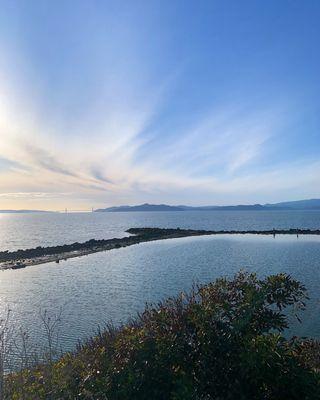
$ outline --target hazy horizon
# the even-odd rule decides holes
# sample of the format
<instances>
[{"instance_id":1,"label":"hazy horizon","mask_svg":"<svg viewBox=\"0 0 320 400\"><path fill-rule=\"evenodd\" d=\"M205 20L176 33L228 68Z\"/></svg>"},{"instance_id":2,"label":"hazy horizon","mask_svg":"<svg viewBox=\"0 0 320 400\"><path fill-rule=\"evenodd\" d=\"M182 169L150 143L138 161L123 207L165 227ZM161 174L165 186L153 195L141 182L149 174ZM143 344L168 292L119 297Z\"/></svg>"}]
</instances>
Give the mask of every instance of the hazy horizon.
<instances>
[{"instance_id":1,"label":"hazy horizon","mask_svg":"<svg viewBox=\"0 0 320 400\"><path fill-rule=\"evenodd\" d=\"M320 34L320 2L268 1L205 1L201 2L161 1L116 2L112 1L43 2L3 0L0 14L0 209L79 210L140 203L202 206L266 203L316 198L320 198L320 134L319 91L320 49L318 45Z\"/></svg>"},{"instance_id":2,"label":"hazy horizon","mask_svg":"<svg viewBox=\"0 0 320 400\"><path fill-rule=\"evenodd\" d=\"M101 209L119 207L134 207L144 205L166 205L174 207L195 207L193 208L201 207L230 206L262 205L263 206L291 202L296 203L294 202L316 201L320 201L320 199L301 199L297 200L285 200L280 202L274 203L251 203L233 204L235 203L229 204L222 204L218 205L214 204L203 204L199 205L195 204L194 205L177 203L178 204L156 203L145 203L126 204L122 204L115 206L111 206L101 207ZM24 211L37 211L60 212L89 212L99 209L93 207L85 209L76 209L72 207L71 209L66 208L62 209L34 209L36 208L30 209L0 209L0 212L15 211L19 212Z\"/></svg>"}]
</instances>

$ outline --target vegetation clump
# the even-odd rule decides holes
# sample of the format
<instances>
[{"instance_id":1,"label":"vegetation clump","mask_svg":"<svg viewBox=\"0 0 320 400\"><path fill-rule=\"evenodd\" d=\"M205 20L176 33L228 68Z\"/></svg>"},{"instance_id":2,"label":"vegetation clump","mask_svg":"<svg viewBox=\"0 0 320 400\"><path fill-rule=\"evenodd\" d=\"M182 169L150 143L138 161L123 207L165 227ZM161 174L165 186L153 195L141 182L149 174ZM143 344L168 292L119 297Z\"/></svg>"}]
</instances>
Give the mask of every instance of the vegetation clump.
<instances>
[{"instance_id":1,"label":"vegetation clump","mask_svg":"<svg viewBox=\"0 0 320 400\"><path fill-rule=\"evenodd\" d=\"M288 327L288 312L283 311L289 306L296 312L305 308L306 291L304 286L286 274L280 274L260 279L255 275L241 272L232 279L220 279L206 285L196 286L188 293L184 293L155 305L147 305L144 312L125 326L117 327L110 326L78 348L75 353L67 353L61 359L33 367L7 376L5 398L10 400L21 399L97 399L120 400L302 400L320 399L320 377L319 373L320 359L319 342L296 338L286 339L282 332Z\"/></svg>"}]
</instances>

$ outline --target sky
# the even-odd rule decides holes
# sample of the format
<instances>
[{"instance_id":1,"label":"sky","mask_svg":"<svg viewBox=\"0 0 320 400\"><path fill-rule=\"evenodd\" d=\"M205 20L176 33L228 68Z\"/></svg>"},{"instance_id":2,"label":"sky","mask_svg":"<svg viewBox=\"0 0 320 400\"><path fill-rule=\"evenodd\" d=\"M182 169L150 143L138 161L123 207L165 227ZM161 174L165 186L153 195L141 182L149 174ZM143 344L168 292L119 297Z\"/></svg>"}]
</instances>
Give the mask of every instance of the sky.
<instances>
[{"instance_id":1,"label":"sky","mask_svg":"<svg viewBox=\"0 0 320 400\"><path fill-rule=\"evenodd\" d=\"M208 0L111 1L103 0L0 0L0 209L22 209L80 210L126 204L153 203L204 205L265 203L320 197L320 2L316 0Z\"/></svg>"}]
</instances>

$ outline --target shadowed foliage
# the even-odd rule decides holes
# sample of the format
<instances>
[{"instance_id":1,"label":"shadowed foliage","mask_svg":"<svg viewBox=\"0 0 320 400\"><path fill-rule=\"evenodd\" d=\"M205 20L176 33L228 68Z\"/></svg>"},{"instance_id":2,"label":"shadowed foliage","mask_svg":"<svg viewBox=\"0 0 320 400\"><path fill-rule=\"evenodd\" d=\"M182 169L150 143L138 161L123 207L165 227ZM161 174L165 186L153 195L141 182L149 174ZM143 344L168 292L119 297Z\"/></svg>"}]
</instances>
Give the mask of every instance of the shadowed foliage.
<instances>
[{"instance_id":1,"label":"shadowed foliage","mask_svg":"<svg viewBox=\"0 0 320 400\"><path fill-rule=\"evenodd\" d=\"M284 310L289 306L296 312L305 308L306 291L304 286L287 275L281 274L259 279L255 275L241 272L232 279L219 279L204 286L196 286L188 293L182 293L174 298L170 298L156 305L147 305L144 312L125 326L117 327L110 326L78 348L75 353L67 353L61 359L10 375L6 380L6 399L56 399L171 400L287 400L320 399L319 342L295 338L286 339L281 332L288 327L288 318Z\"/></svg>"}]
</instances>

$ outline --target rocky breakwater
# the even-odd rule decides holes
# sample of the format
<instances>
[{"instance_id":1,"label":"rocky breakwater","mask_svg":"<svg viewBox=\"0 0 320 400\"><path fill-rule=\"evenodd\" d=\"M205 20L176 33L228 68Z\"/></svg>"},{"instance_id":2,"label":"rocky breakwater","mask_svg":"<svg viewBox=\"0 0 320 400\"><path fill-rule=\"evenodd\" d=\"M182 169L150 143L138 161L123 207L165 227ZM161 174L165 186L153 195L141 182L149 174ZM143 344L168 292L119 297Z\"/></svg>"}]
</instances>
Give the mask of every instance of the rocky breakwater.
<instances>
[{"instance_id":1,"label":"rocky breakwater","mask_svg":"<svg viewBox=\"0 0 320 400\"><path fill-rule=\"evenodd\" d=\"M245 231L229 230L210 231L206 230L201 230L183 229L177 228L173 229L151 228L131 228L126 231L132 236L103 240L92 239L82 243L77 242L70 244L44 247L40 246L29 249L20 249L12 252L4 251L0 251L0 269L14 269L23 268L29 265L41 264L48 262L59 262L60 260L87 255L92 253L130 246L138 243L159 240L192 236L232 234L274 235L320 235L320 229L316 230L305 229L261 230L249 230Z\"/></svg>"}]
</instances>

